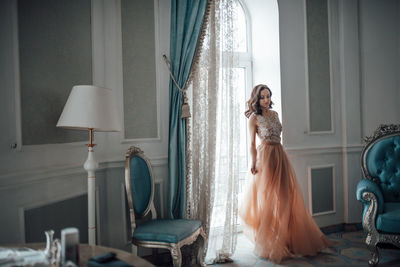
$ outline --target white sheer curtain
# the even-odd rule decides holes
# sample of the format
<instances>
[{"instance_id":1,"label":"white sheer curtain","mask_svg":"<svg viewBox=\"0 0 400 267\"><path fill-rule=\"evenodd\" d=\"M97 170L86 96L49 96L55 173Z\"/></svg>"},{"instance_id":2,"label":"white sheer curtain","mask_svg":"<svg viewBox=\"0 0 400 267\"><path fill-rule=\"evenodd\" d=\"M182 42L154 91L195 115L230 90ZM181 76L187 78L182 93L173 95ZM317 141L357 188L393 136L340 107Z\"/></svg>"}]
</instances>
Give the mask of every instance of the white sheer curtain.
<instances>
[{"instance_id":1,"label":"white sheer curtain","mask_svg":"<svg viewBox=\"0 0 400 267\"><path fill-rule=\"evenodd\" d=\"M238 95L238 73L234 66L235 60L234 51L239 46L236 8L237 0L213 0L211 4L208 16L207 27L203 37L203 44L201 48L199 62L193 73L191 102L193 118L191 122L191 135L190 148L191 152L190 169L188 182L187 209L188 217L202 219L208 236L207 263L229 261L236 247L238 218L237 214L239 182L239 160L240 138L246 138L240 136L240 111L241 99Z\"/></svg>"}]
</instances>

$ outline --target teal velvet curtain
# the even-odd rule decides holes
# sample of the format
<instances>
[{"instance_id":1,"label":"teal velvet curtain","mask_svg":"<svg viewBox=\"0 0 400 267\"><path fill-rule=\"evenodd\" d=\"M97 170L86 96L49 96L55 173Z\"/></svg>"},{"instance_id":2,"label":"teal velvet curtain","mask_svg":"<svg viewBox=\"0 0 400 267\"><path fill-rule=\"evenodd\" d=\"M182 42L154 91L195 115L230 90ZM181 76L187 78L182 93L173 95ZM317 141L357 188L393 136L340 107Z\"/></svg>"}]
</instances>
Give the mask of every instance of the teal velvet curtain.
<instances>
[{"instance_id":1,"label":"teal velvet curtain","mask_svg":"<svg viewBox=\"0 0 400 267\"><path fill-rule=\"evenodd\" d=\"M172 73L180 87L183 88L188 80L202 26L206 8L207 0L171 0L170 66ZM183 218L185 214L186 190L186 119L181 119L181 109L183 101L183 95L170 78L169 91L169 141L168 154L169 176L169 189L168 210L170 218Z\"/></svg>"}]
</instances>

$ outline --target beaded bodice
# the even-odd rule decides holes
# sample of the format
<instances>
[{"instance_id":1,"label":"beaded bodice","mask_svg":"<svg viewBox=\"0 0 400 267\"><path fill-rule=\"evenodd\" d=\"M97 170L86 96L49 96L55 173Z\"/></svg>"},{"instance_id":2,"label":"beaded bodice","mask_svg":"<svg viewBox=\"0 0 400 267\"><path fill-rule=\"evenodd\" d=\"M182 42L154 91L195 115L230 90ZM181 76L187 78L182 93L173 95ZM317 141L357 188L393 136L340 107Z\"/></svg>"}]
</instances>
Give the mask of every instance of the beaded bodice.
<instances>
[{"instance_id":1,"label":"beaded bodice","mask_svg":"<svg viewBox=\"0 0 400 267\"><path fill-rule=\"evenodd\" d=\"M275 111L270 110L267 115L263 116L264 115L255 115L257 119L257 134L259 138L263 141L273 142L276 143L280 143L281 139L280 134L281 136L282 126L279 119L278 113Z\"/></svg>"}]
</instances>

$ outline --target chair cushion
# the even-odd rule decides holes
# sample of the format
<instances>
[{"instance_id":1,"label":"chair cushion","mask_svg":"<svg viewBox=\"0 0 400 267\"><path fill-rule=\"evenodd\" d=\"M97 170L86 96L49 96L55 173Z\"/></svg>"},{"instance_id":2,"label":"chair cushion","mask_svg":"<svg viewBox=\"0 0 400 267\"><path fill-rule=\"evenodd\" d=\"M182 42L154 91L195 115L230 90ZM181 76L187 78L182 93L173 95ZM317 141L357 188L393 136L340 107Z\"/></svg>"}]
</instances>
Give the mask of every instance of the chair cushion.
<instances>
[{"instance_id":1,"label":"chair cushion","mask_svg":"<svg viewBox=\"0 0 400 267\"><path fill-rule=\"evenodd\" d=\"M133 236L134 239L142 241L153 241L171 243L176 243L184 239L189 236L201 227L202 223L198 220L174 219L160 219L156 220L151 220L139 225L135 230Z\"/></svg>"},{"instance_id":2,"label":"chair cushion","mask_svg":"<svg viewBox=\"0 0 400 267\"><path fill-rule=\"evenodd\" d=\"M377 230L389 233L400 233L400 203L398 202L388 202L384 204L384 212L381 214L377 216L376 225Z\"/></svg>"}]
</instances>

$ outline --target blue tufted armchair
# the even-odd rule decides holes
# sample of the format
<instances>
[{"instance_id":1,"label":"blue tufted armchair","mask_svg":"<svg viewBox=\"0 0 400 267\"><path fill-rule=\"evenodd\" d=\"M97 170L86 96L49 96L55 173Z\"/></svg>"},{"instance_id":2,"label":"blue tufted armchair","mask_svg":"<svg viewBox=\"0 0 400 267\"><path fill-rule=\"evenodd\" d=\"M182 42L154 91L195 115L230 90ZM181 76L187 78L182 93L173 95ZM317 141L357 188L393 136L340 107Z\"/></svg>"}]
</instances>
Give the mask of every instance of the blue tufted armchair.
<instances>
[{"instance_id":1,"label":"blue tufted armchair","mask_svg":"<svg viewBox=\"0 0 400 267\"><path fill-rule=\"evenodd\" d=\"M372 258L368 261L370 266L374 266L378 264L379 258L378 244L389 244L394 245L400 248L400 125L395 125L380 125L377 129L372 137L365 138L366 144L362 150L361 159L361 165L364 178L358 183L357 190L357 199L364 203L363 218L363 228L367 232L366 243L372 254Z\"/></svg>"}]
</instances>

